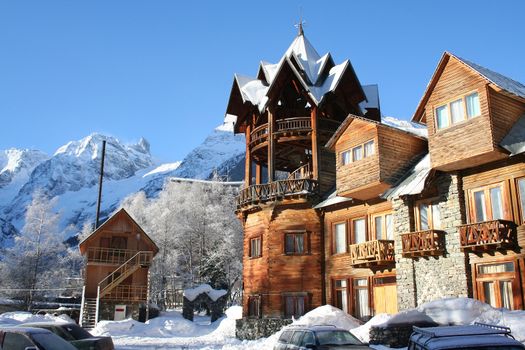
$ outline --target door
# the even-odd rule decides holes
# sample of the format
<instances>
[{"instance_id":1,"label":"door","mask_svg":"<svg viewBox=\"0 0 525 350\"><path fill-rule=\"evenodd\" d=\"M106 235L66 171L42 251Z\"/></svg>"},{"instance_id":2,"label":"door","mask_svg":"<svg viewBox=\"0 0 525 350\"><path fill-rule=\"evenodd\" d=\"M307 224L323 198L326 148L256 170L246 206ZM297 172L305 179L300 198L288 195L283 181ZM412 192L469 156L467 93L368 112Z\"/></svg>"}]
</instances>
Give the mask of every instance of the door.
<instances>
[{"instance_id":1,"label":"door","mask_svg":"<svg viewBox=\"0 0 525 350\"><path fill-rule=\"evenodd\" d=\"M373 278L373 289L374 313L376 314L383 313L394 314L398 312L397 301L397 297L396 276L381 276Z\"/></svg>"}]
</instances>

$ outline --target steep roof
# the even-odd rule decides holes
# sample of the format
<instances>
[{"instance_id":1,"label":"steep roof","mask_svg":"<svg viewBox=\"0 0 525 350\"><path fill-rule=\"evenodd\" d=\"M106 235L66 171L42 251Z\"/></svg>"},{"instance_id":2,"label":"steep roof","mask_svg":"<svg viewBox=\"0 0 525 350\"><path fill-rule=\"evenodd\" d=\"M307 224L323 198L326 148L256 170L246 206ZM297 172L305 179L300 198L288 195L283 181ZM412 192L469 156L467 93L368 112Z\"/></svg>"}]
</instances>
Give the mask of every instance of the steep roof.
<instances>
[{"instance_id":1,"label":"steep roof","mask_svg":"<svg viewBox=\"0 0 525 350\"><path fill-rule=\"evenodd\" d=\"M347 60L336 66L329 52L321 57L302 32L292 42L278 63L274 64L261 60L256 77L235 75L231 94L226 113L236 115L242 120L245 116L241 115L247 112L246 104L254 106L262 113L268 104L268 96L282 72L289 69L306 91L313 102L317 105L321 103L326 95L337 90L340 82L346 79L352 79L357 83L360 101L365 100L366 96L349 60ZM242 101L239 100L239 91Z\"/></svg>"},{"instance_id":2,"label":"steep roof","mask_svg":"<svg viewBox=\"0 0 525 350\"><path fill-rule=\"evenodd\" d=\"M521 153L525 153L525 114L518 119L518 120L513 126L509 132L502 140L500 144L502 147L509 151L511 156L516 155Z\"/></svg>"},{"instance_id":3,"label":"steep roof","mask_svg":"<svg viewBox=\"0 0 525 350\"><path fill-rule=\"evenodd\" d=\"M411 195L420 194L425 188L427 181L431 172L430 156L428 153L422 157L420 161L416 164L406 173L401 181L395 186L385 192L382 196L384 198L390 199L399 197L405 195Z\"/></svg>"},{"instance_id":4,"label":"steep roof","mask_svg":"<svg viewBox=\"0 0 525 350\"><path fill-rule=\"evenodd\" d=\"M493 84L510 94L521 99L525 99L525 85L505 76L493 71L467 60L463 59L448 52L444 52L428 84L423 96L418 105L412 119L413 122L424 123L423 116L423 110L435 86L439 80L449 60L454 59L461 63L470 70L484 79L489 83Z\"/></svg>"},{"instance_id":5,"label":"steep roof","mask_svg":"<svg viewBox=\"0 0 525 350\"><path fill-rule=\"evenodd\" d=\"M143 235L153 248L155 255L159 250L159 249L155 242L151 239L125 209L122 208L110 217L102 224L90 234L82 240L79 244L79 248L82 253L84 253L86 246L87 242L97 236L99 232L103 231L106 226L111 224L118 216L123 215L138 228Z\"/></svg>"}]
</instances>

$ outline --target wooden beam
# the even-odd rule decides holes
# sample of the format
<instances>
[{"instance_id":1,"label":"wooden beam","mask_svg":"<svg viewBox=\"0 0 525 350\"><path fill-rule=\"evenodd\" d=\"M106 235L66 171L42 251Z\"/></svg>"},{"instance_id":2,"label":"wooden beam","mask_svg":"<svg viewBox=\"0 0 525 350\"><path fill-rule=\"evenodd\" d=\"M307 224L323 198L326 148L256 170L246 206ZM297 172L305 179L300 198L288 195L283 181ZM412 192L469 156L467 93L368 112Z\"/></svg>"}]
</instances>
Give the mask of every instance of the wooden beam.
<instances>
[{"instance_id":1,"label":"wooden beam","mask_svg":"<svg viewBox=\"0 0 525 350\"><path fill-rule=\"evenodd\" d=\"M312 155L312 161L313 179L318 180L319 178L319 162L318 157L319 153L318 151L317 128L317 107L314 105L312 105L311 112L311 125L312 131L311 135Z\"/></svg>"},{"instance_id":2,"label":"wooden beam","mask_svg":"<svg viewBox=\"0 0 525 350\"><path fill-rule=\"evenodd\" d=\"M267 165L268 173L268 183L272 182L274 179L274 174L275 168L274 164L275 160L275 147L273 134L275 125L274 115L273 111L268 108L268 167Z\"/></svg>"},{"instance_id":3,"label":"wooden beam","mask_svg":"<svg viewBox=\"0 0 525 350\"><path fill-rule=\"evenodd\" d=\"M247 187L251 185L252 172L251 155L250 145L251 131L251 124L247 124L246 129L245 135L246 143L245 167L245 184Z\"/></svg>"},{"instance_id":4,"label":"wooden beam","mask_svg":"<svg viewBox=\"0 0 525 350\"><path fill-rule=\"evenodd\" d=\"M255 184L261 184L262 176L262 167L260 163L256 163L255 176Z\"/></svg>"}]
</instances>

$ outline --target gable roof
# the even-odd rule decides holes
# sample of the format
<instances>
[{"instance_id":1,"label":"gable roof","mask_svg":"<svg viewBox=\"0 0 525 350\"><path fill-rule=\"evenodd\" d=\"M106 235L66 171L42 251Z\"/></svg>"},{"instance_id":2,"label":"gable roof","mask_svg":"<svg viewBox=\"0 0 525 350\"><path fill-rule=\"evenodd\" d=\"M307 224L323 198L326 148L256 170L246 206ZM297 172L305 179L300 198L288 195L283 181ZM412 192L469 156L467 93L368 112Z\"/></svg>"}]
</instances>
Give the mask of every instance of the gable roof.
<instances>
[{"instance_id":1,"label":"gable roof","mask_svg":"<svg viewBox=\"0 0 525 350\"><path fill-rule=\"evenodd\" d=\"M353 120L359 120L367 123L371 123L376 125L380 127L384 127L408 134L408 135L422 139L427 140L423 132L419 132L415 130L427 130L422 128L410 127L407 124L410 122L404 122L392 117L385 117L381 122L364 117L351 114L349 114L338 128L334 133L325 146L326 147L331 150L334 150L335 145L338 140L351 124Z\"/></svg>"},{"instance_id":2,"label":"gable roof","mask_svg":"<svg viewBox=\"0 0 525 350\"><path fill-rule=\"evenodd\" d=\"M97 234L103 230L105 226L109 225L113 221L120 215L125 215L132 223L132 224L136 225L144 236L152 246L154 249L154 255L160 250L156 244L146 233L131 216L124 208L122 208L110 217L90 234L82 240L79 244L79 248L81 252L83 252L85 244L90 240L94 238Z\"/></svg>"},{"instance_id":3,"label":"gable roof","mask_svg":"<svg viewBox=\"0 0 525 350\"><path fill-rule=\"evenodd\" d=\"M314 104L319 105L327 94L336 91L341 81L348 79L355 81L358 88L358 102L366 99L365 93L349 60L337 65L335 65L330 53L320 56L305 36L301 34L296 37L278 63L273 64L261 60L256 77L250 77L239 75L235 75L234 81L226 113L238 116L238 122L242 122L248 109L237 102L233 104L232 99L238 99L239 91L242 98L242 104L248 103L257 108L261 114L268 105L268 96L276 84L282 72L290 70L305 90Z\"/></svg>"},{"instance_id":4,"label":"gable roof","mask_svg":"<svg viewBox=\"0 0 525 350\"><path fill-rule=\"evenodd\" d=\"M407 172L403 177L400 182L393 187L387 190L382 196L382 197L390 200L391 199L406 195L413 195L422 193L425 188L432 171L430 161L430 155L427 153L410 169Z\"/></svg>"},{"instance_id":5,"label":"gable roof","mask_svg":"<svg viewBox=\"0 0 525 350\"><path fill-rule=\"evenodd\" d=\"M437 66L417 107L412 120L413 122L422 123L427 123L423 119L423 110L433 90L440 78L447 64L451 58L457 60L474 73L477 74L488 82L493 84L512 95L525 100L525 85L507 77L472 62L461 58L448 52L444 52Z\"/></svg>"},{"instance_id":6,"label":"gable roof","mask_svg":"<svg viewBox=\"0 0 525 350\"><path fill-rule=\"evenodd\" d=\"M511 156L513 156L521 153L525 153L525 115L524 113L513 126L509 132L502 140L500 144L503 148L509 151Z\"/></svg>"}]
</instances>

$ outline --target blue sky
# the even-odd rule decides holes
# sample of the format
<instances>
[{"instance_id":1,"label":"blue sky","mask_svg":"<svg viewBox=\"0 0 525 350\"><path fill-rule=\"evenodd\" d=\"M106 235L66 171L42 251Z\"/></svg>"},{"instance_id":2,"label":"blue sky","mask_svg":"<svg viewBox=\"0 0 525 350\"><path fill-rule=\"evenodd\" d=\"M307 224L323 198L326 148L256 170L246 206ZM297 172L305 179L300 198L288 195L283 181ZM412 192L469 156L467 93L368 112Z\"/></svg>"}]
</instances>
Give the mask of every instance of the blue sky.
<instances>
[{"instance_id":1,"label":"blue sky","mask_svg":"<svg viewBox=\"0 0 525 350\"><path fill-rule=\"evenodd\" d=\"M153 153L161 162L180 160L222 121L235 72L254 76L260 60L277 62L296 34L295 26L301 11L306 22L305 31L307 37L321 55L330 51L337 64L349 58L362 84L375 83L379 85L382 113L404 119L411 117L442 54L445 50L525 83L525 1L480 1L296 1L220 1L48 0L2 0L0 7L0 149L15 147L40 149L50 154L67 141L81 138L95 131L110 134L128 142L136 141L142 136L150 141Z\"/></svg>"}]
</instances>

